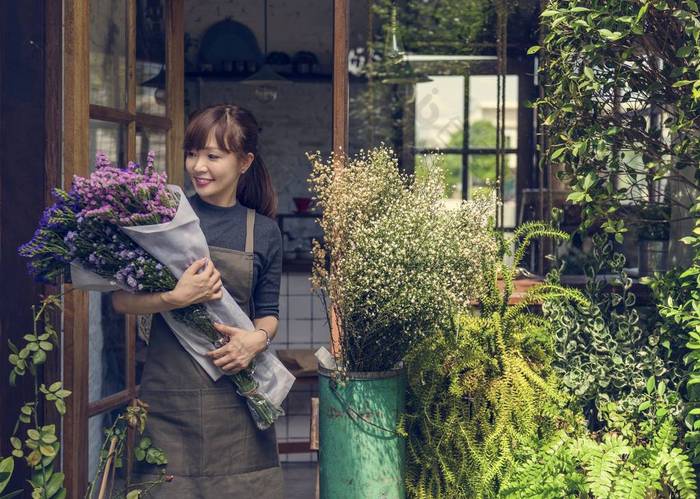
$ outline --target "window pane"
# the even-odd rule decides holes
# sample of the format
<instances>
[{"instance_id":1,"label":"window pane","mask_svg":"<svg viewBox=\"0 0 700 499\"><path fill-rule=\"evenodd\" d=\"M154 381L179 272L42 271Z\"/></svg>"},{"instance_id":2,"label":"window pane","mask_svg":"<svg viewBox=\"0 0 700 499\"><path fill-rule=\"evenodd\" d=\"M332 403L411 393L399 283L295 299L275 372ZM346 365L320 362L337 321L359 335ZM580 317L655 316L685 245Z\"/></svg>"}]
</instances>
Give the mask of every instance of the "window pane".
<instances>
[{"instance_id":1,"label":"window pane","mask_svg":"<svg viewBox=\"0 0 700 499\"><path fill-rule=\"evenodd\" d=\"M126 81L126 55L127 47L126 8L127 2L123 0L90 0L90 103L120 109L126 109L127 102Z\"/></svg>"},{"instance_id":2,"label":"window pane","mask_svg":"<svg viewBox=\"0 0 700 499\"><path fill-rule=\"evenodd\" d=\"M141 164L145 164L148 152L152 150L155 154L155 166L160 171L165 171L166 165L166 134L163 130L158 130L137 125L136 132L136 152L138 160Z\"/></svg>"},{"instance_id":3,"label":"window pane","mask_svg":"<svg viewBox=\"0 0 700 499\"><path fill-rule=\"evenodd\" d=\"M415 119L416 146L422 148L461 148L463 144L464 110L464 76L429 76L433 81L416 84Z\"/></svg>"},{"instance_id":4,"label":"window pane","mask_svg":"<svg viewBox=\"0 0 700 499\"><path fill-rule=\"evenodd\" d=\"M91 291L89 295L89 401L93 402L118 392L126 388L125 353L125 322L124 315L116 313L111 306L110 294Z\"/></svg>"},{"instance_id":5,"label":"window pane","mask_svg":"<svg viewBox=\"0 0 700 499\"><path fill-rule=\"evenodd\" d=\"M471 199L477 193L495 189L497 185L496 162L496 155L484 154L473 154L469 156L468 166L469 170L468 181L468 195ZM505 156L505 178L503 179L504 187L504 214L503 227L514 227L516 222L516 202L517 156L514 154L509 154Z\"/></svg>"},{"instance_id":6,"label":"window pane","mask_svg":"<svg viewBox=\"0 0 700 499\"><path fill-rule=\"evenodd\" d=\"M469 145L473 148L496 148L496 133L497 79L496 75L477 75L469 77ZM518 93L518 77L514 75L507 75L506 80L505 93L505 132L506 148L517 148Z\"/></svg>"},{"instance_id":7,"label":"window pane","mask_svg":"<svg viewBox=\"0 0 700 499\"><path fill-rule=\"evenodd\" d=\"M112 123L108 121L90 120L90 167L93 168L95 156L99 151L105 153L110 160L121 165L125 165L126 143L126 127L117 123Z\"/></svg>"},{"instance_id":8,"label":"window pane","mask_svg":"<svg viewBox=\"0 0 700 499\"><path fill-rule=\"evenodd\" d=\"M165 15L164 0L137 0L136 60L136 108L137 112L163 116L166 114L165 97Z\"/></svg>"},{"instance_id":9,"label":"window pane","mask_svg":"<svg viewBox=\"0 0 700 499\"><path fill-rule=\"evenodd\" d=\"M462 155L456 154L452 154L438 155L430 154L428 155L416 155L415 160L416 176L420 177L425 174L427 168L438 162L445 172L445 198L453 202L447 204L457 204L463 199L462 192Z\"/></svg>"},{"instance_id":10,"label":"window pane","mask_svg":"<svg viewBox=\"0 0 700 499\"><path fill-rule=\"evenodd\" d=\"M102 152L106 154L110 160L121 165L125 165L125 144L127 131L125 126L109 122L91 119L89 123L89 158L92 168L94 164L94 159L97 152Z\"/></svg>"}]
</instances>

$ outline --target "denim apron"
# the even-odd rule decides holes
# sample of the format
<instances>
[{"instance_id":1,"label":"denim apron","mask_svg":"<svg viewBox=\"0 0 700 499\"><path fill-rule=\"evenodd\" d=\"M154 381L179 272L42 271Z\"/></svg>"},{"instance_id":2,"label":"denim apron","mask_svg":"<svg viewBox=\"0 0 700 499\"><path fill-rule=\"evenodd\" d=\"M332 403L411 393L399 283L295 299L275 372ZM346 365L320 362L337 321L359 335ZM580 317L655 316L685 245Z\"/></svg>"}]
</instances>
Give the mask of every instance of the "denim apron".
<instances>
[{"instance_id":1,"label":"denim apron","mask_svg":"<svg viewBox=\"0 0 700 499\"><path fill-rule=\"evenodd\" d=\"M283 477L279 459L275 427L262 431L256 428L243 397L237 394L231 381L225 376L215 382L201 369L179 343L161 316L157 314L153 319L147 357L140 387L140 398L150 405L144 436L152 438L153 445L164 450L168 460L166 473L174 476L173 480L157 486L148 492L155 498L197 498L252 497L256 499L283 499ZM210 246L211 259L222 277L222 283L248 316L252 316L253 242L255 212L249 208L247 215L245 252ZM135 463L132 483L157 479L160 468L143 463Z\"/></svg>"}]
</instances>

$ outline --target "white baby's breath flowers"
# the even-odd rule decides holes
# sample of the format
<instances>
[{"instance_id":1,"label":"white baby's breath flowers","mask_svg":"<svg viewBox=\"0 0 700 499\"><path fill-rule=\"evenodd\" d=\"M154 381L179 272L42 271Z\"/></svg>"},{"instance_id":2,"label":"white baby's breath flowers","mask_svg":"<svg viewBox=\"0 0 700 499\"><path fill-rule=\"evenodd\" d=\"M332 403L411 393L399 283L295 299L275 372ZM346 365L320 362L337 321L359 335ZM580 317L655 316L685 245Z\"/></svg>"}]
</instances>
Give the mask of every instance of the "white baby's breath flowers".
<instances>
[{"instance_id":1,"label":"white baby's breath flowers","mask_svg":"<svg viewBox=\"0 0 700 499\"><path fill-rule=\"evenodd\" d=\"M494 207L493 201L486 198L463 202L455 208L446 209L443 202L443 175L439 165L433 165L419 178L400 174L395 156L387 147L379 147L359 154L351 159L334 157L324 159L318 154L310 155L313 166L310 182L315 193L314 199L323 212L324 246L314 244L313 285L331 299L341 326L345 367L354 371L374 371L390 369L401 359L413 343L436 326L448 322L456 310L463 309L482 292L486 284L486 276L482 269L494 263L496 256L496 245L490 229L490 220ZM327 254L331 257L327 268Z\"/></svg>"}]
</instances>

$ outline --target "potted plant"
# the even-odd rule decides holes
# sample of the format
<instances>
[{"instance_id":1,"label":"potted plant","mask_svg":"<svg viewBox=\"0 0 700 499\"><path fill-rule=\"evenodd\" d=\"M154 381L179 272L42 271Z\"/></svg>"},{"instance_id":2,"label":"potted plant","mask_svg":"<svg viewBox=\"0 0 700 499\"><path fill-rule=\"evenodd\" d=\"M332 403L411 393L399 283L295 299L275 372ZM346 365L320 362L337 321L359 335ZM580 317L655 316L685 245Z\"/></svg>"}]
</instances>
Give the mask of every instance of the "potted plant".
<instances>
[{"instance_id":1,"label":"potted plant","mask_svg":"<svg viewBox=\"0 0 700 499\"><path fill-rule=\"evenodd\" d=\"M404 441L396 431L399 418L404 411L405 377L402 360L409 349L437 327L448 324L455 310L465 307L487 288L487 279L478 263L496 259L497 246L488 229L494 201L486 198L468 202L449 210L441 203L444 189L441 169L434 164L419 178L400 174L395 156L387 148L379 147L350 158L334 156L326 160L316 154L310 156L313 166L311 179L316 201L324 215L320 223L324 231L324 244L314 243L313 285L330 304L342 332L335 370L320 368L320 496L341 499L345 497L404 497Z\"/></svg>"}]
</instances>

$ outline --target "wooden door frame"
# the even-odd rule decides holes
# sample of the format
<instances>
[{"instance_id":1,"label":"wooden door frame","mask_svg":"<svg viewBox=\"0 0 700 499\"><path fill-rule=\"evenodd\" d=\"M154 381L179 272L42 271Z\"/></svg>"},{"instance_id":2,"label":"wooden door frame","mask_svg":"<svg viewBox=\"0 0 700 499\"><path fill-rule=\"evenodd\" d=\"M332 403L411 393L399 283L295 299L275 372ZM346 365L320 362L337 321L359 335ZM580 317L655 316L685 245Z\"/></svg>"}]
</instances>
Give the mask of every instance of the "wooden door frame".
<instances>
[{"instance_id":1,"label":"wooden door frame","mask_svg":"<svg viewBox=\"0 0 700 499\"><path fill-rule=\"evenodd\" d=\"M128 389L91 406L88 399L89 360L88 342L89 328L88 297L85 291L74 291L64 298L63 334L63 376L65 388L73 392L67 400L67 411L63 426L63 465L69 497L77 499L83 496L88 480L88 443L87 432L89 415L105 411L107 407L125 403L136 396L133 365L127 371ZM74 175L85 176L89 174L89 122L91 113L89 83L90 74L89 53L90 30L89 0L63 0L64 29L63 34L63 148L62 155L64 187L68 187ZM168 152L166 169L171 183L182 184L184 176L184 157L181 146L184 129L184 0L166 0L165 24L166 28L166 79L167 105L170 127L166 134ZM127 89L133 96L135 91L135 60L128 60ZM127 34L127 49L133 54L135 46L135 29ZM130 138L127 142L127 156L135 160L135 143ZM127 320L130 344L134 340L133 332L135 321L131 317ZM129 4L128 14L133 22L135 0L125 0ZM136 114L133 104L126 112L131 115ZM129 136L133 136L136 129L131 129ZM132 120L130 127L136 127ZM66 292L71 285L65 285Z\"/></svg>"}]
</instances>

